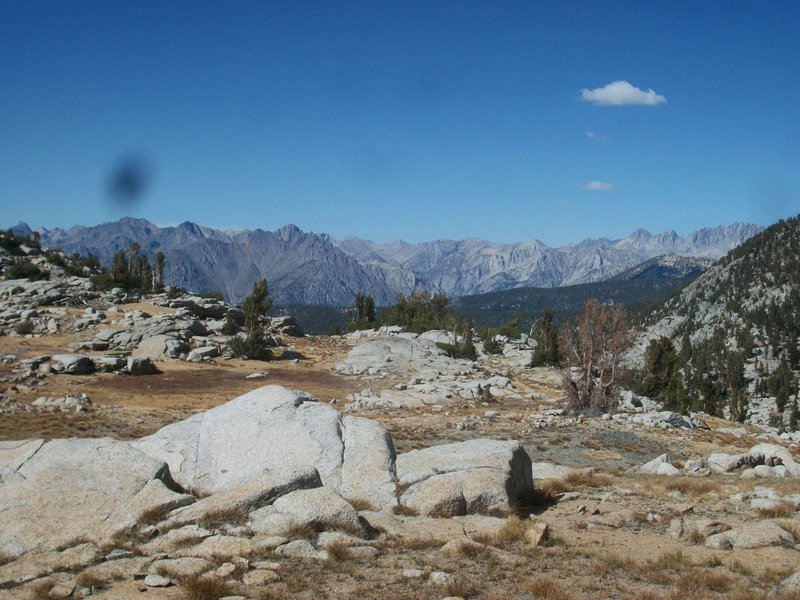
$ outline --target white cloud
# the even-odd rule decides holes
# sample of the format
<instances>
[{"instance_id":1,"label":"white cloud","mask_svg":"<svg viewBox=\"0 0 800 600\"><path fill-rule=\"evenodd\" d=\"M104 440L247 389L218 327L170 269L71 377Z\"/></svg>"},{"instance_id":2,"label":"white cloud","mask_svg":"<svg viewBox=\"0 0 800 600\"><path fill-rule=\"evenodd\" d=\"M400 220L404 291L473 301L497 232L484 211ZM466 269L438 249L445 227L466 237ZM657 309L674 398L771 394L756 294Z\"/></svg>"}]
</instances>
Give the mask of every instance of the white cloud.
<instances>
[{"instance_id":1,"label":"white cloud","mask_svg":"<svg viewBox=\"0 0 800 600\"><path fill-rule=\"evenodd\" d=\"M652 89L644 91L632 85L626 81L615 81L601 88L589 89L584 88L580 92L581 100L599 106L616 106L635 105L656 106L667 102L666 98L658 94Z\"/></svg>"},{"instance_id":2,"label":"white cloud","mask_svg":"<svg viewBox=\"0 0 800 600\"><path fill-rule=\"evenodd\" d=\"M598 181L591 181L581 185L580 188L585 190L598 191L610 191L615 189L615 185L611 183Z\"/></svg>"},{"instance_id":3,"label":"white cloud","mask_svg":"<svg viewBox=\"0 0 800 600\"><path fill-rule=\"evenodd\" d=\"M600 142L605 142L609 139L604 135L600 133L591 131L587 131L585 134L586 138L587 138L593 141Z\"/></svg>"}]
</instances>

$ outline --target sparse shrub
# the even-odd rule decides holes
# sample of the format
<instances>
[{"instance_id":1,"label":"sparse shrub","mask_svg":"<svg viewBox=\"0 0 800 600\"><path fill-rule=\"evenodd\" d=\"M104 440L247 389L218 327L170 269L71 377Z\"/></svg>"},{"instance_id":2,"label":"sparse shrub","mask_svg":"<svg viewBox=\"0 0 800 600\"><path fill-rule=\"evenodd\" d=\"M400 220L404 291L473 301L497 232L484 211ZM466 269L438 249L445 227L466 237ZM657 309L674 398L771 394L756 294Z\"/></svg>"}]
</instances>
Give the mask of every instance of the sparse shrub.
<instances>
[{"instance_id":1,"label":"sparse shrub","mask_svg":"<svg viewBox=\"0 0 800 600\"><path fill-rule=\"evenodd\" d=\"M234 587L229 583L224 580L211 576L205 575L203 576L189 578L181 581L181 585L184 600L218 600L221 598L234 595L235 591Z\"/></svg>"},{"instance_id":2,"label":"sparse shrub","mask_svg":"<svg viewBox=\"0 0 800 600\"><path fill-rule=\"evenodd\" d=\"M392 507L392 511L395 515L408 516L416 516L419 514L417 510L411 507L401 504Z\"/></svg>"},{"instance_id":3,"label":"sparse shrub","mask_svg":"<svg viewBox=\"0 0 800 600\"><path fill-rule=\"evenodd\" d=\"M235 335L239 329L232 316L230 312L226 316L226 321L221 330L221 333L228 336Z\"/></svg>"},{"instance_id":4,"label":"sparse shrub","mask_svg":"<svg viewBox=\"0 0 800 600\"><path fill-rule=\"evenodd\" d=\"M462 578L458 578L446 584L443 589L444 593L449 597L468 598L475 595L478 589L476 585L470 581Z\"/></svg>"},{"instance_id":5,"label":"sparse shrub","mask_svg":"<svg viewBox=\"0 0 800 600\"><path fill-rule=\"evenodd\" d=\"M524 541L528 527L529 521L523 519L516 515L512 515L507 517L503 525L497 533L496 537L498 543L504 546L510 545L514 543Z\"/></svg>"},{"instance_id":6,"label":"sparse shrub","mask_svg":"<svg viewBox=\"0 0 800 600\"><path fill-rule=\"evenodd\" d=\"M19 335L27 335L33 333L34 329L34 325L32 321L28 320L24 320L16 324L14 328L15 332Z\"/></svg>"},{"instance_id":7,"label":"sparse shrub","mask_svg":"<svg viewBox=\"0 0 800 600\"><path fill-rule=\"evenodd\" d=\"M340 541L335 541L325 548L331 561L335 561L339 562L348 560L352 558L352 553L350 547L346 544Z\"/></svg>"},{"instance_id":8,"label":"sparse shrub","mask_svg":"<svg viewBox=\"0 0 800 600\"><path fill-rule=\"evenodd\" d=\"M303 539L313 539L319 531L312 525L307 523L305 524L295 524L282 531L282 535L290 540Z\"/></svg>"},{"instance_id":9,"label":"sparse shrub","mask_svg":"<svg viewBox=\"0 0 800 600\"><path fill-rule=\"evenodd\" d=\"M6 275L8 279L28 279L32 281L49 279L50 275L49 271L44 270L34 264L29 260L19 260L6 269Z\"/></svg>"},{"instance_id":10,"label":"sparse shrub","mask_svg":"<svg viewBox=\"0 0 800 600\"><path fill-rule=\"evenodd\" d=\"M500 354L502 350L501 344L495 339L494 335L489 334L485 339L484 337L483 349L485 353L495 355Z\"/></svg>"},{"instance_id":11,"label":"sparse shrub","mask_svg":"<svg viewBox=\"0 0 800 600\"><path fill-rule=\"evenodd\" d=\"M787 502L780 502L772 506L766 507L762 507L758 509L759 516L763 518L784 518L792 515L795 511L794 505Z\"/></svg>"},{"instance_id":12,"label":"sparse shrub","mask_svg":"<svg viewBox=\"0 0 800 600\"><path fill-rule=\"evenodd\" d=\"M247 523L249 519L248 513L242 509L234 508L228 508L208 513L197 522L202 528L211 529L217 528L223 525L243 525Z\"/></svg>"},{"instance_id":13,"label":"sparse shrub","mask_svg":"<svg viewBox=\"0 0 800 600\"><path fill-rule=\"evenodd\" d=\"M701 544L705 542L706 536L696 527L689 527L686 532L684 537L688 543L692 544Z\"/></svg>"},{"instance_id":14,"label":"sparse shrub","mask_svg":"<svg viewBox=\"0 0 800 600\"><path fill-rule=\"evenodd\" d=\"M75 583L77 586L89 588L93 592L104 588L107 584L105 580L101 578L95 573L91 571L85 571L76 576Z\"/></svg>"},{"instance_id":15,"label":"sparse shrub","mask_svg":"<svg viewBox=\"0 0 800 600\"><path fill-rule=\"evenodd\" d=\"M574 596L564 585L548 577L540 577L523 583L520 587L522 591L532 594L539 600L573 600Z\"/></svg>"},{"instance_id":16,"label":"sparse shrub","mask_svg":"<svg viewBox=\"0 0 800 600\"><path fill-rule=\"evenodd\" d=\"M349 502L356 511L367 511L373 509L372 505L369 500L358 498L357 499L349 500Z\"/></svg>"},{"instance_id":17,"label":"sparse shrub","mask_svg":"<svg viewBox=\"0 0 800 600\"><path fill-rule=\"evenodd\" d=\"M202 298L215 299L221 301L225 298L222 292L218 290L211 290L203 293L201 295Z\"/></svg>"},{"instance_id":18,"label":"sparse shrub","mask_svg":"<svg viewBox=\"0 0 800 600\"><path fill-rule=\"evenodd\" d=\"M11 295L16 295L24 292L26 290L21 286L16 285L11 291Z\"/></svg>"},{"instance_id":19,"label":"sparse shrub","mask_svg":"<svg viewBox=\"0 0 800 600\"><path fill-rule=\"evenodd\" d=\"M140 525L154 525L164 520L171 511L171 509L167 506L156 506L142 512L139 516L138 521Z\"/></svg>"}]
</instances>

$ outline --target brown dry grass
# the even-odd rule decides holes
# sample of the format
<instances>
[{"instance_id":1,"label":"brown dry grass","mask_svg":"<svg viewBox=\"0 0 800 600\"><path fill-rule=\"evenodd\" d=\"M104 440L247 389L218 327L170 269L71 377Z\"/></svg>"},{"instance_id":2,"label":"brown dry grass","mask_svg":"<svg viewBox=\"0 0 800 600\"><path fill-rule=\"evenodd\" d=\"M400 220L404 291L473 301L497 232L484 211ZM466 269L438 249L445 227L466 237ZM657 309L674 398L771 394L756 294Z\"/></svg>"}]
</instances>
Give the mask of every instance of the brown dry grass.
<instances>
[{"instance_id":1,"label":"brown dry grass","mask_svg":"<svg viewBox=\"0 0 800 600\"><path fill-rule=\"evenodd\" d=\"M352 507L358 512L365 511L373 510L373 506L369 500L357 498L357 499L348 500Z\"/></svg>"},{"instance_id":2,"label":"brown dry grass","mask_svg":"<svg viewBox=\"0 0 800 600\"><path fill-rule=\"evenodd\" d=\"M498 544L505 547L516 543L525 541L527 532L530 522L529 520L521 518L515 515L511 515L505 519L505 521L495 536Z\"/></svg>"},{"instance_id":3,"label":"brown dry grass","mask_svg":"<svg viewBox=\"0 0 800 600\"><path fill-rule=\"evenodd\" d=\"M475 596L479 588L476 584L464 578L458 578L453 581L445 585L443 589L444 594L448 597L465 598L470 598Z\"/></svg>"},{"instance_id":4,"label":"brown dry grass","mask_svg":"<svg viewBox=\"0 0 800 600\"><path fill-rule=\"evenodd\" d=\"M180 582L184 600L218 600L226 596L234 595L236 590L233 585L223 580L216 577L206 575L186 579Z\"/></svg>"},{"instance_id":5,"label":"brown dry grass","mask_svg":"<svg viewBox=\"0 0 800 600\"><path fill-rule=\"evenodd\" d=\"M764 507L758 508L758 513L761 518L767 518L771 519L776 518L784 518L788 517L796 512L794 505L787 502L780 502L775 505L770 507Z\"/></svg>"},{"instance_id":6,"label":"brown dry grass","mask_svg":"<svg viewBox=\"0 0 800 600\"><path fill-rule=\"evenodd\" d=\"M198 521L198 525L206 529L214 529L224 525L243 525L247 523L249 518L248 513L244 510L236 508L229 508L215 511L206 514Z\"/></svg>"},{"instance_id":7,"label":"brown dry grass","mask_svg":"<svg viewBox=\"0 0 800 600\"><path fill-rule=\"evenodd\" d=\"M524 582L520 586L522 592L532 594L539 600L573 600L578 597L561 583L548 577L540 577Z\"/></svg>"}]
</instances>

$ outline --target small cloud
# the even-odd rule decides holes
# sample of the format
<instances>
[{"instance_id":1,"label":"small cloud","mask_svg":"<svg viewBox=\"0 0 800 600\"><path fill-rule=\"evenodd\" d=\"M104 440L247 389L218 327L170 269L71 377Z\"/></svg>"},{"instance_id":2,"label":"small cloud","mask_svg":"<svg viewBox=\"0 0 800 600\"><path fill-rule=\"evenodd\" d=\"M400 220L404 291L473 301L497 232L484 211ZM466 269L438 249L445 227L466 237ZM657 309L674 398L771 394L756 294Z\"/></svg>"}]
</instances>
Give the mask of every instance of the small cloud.
<instances>
[{"instance_id":1,"label":"small cloud","mask_svg":"<svg viewBox=\"0 0 800 600\"><path fill-rule=\"evenodd\" d=\"M591 131L586 131L585 135L587 139L598 142L604 142L608 141L608 137L600 133Z\"/></svg>"},{"instance_id":2,"label":"small cloud","mask_svg":"<svg viewBox=\"0 0 800 600\"><path fill-rule=\"evenodd\" d=\"M584 88L580 92L581 101L589 102L597 106L616 106L635 105L656 106L667 102L666 98L658 94L652 89L644 91L632 85L626 81L615 81L601 88L589 89Z\"/></svg>"},{"instance_id":3,"label":"small cloud","mask_svg":"<svg viewBox=\"0 0 800 600\"><path fill-rule=\"evenodd\" d=\"M581 189L595 191L610 191L616 188L615 187L614 184L606 182L596 181L590 181L579 186Z\"/></svg>"}]
</instances>

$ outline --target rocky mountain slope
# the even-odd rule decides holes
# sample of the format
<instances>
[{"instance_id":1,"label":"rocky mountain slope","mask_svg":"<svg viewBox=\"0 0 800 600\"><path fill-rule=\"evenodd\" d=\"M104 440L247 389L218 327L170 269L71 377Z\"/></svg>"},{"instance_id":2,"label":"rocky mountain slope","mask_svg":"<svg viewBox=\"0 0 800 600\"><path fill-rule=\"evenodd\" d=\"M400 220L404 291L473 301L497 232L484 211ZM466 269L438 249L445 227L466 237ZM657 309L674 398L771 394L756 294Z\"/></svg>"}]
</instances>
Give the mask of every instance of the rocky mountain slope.
<instances>
[{"instance_id":1,"label":"rocky mountain slope","mask_svg":"<svg viewBox=\"0 0 800 600\"><path fill-rule=\"evenodd\" d=\"M514 244L495 244L479 239L443 240L413 245L400 241L382 245L356 238L337 241L324 234L306 233L290 225L273 232L261 230L234 232L216 230L187 222L175 227L159 227L145 220L128 218L92 227L75 227L41 232L44 247L58 247L69 253L95 254L107 265L115 252L137 242L148 255L161 250L167 254L166 283L195 291L221 290L228 299L239 302L249 291L254 281L265 276L269 282L271 293L278 304L348 306L357 292L372 295L378 305L390 305L398 294L423 289L443 291L451 297L526 286L553 287L604 280L657 255L670 254L699 257L717 258L761 230L759 226L739 223L726 227L703 229L682 238L671 231L655 235L640 230L622 240L586 240L577 245L551 248L536 240ZM22 224L19 231L25 235L31 230Z\"/></svg>"},{"instance_id":2,"label":"rocky mountain slope","mask_svg":"<svg viewBox=\"0 0 800 600\"><path fill-rule=\"evenodd\" d=\"M399 241L381 245L355 238L346 238L337 246L361 262L387 268L410 270L431 289L440 289L454 297L519 287L557 287L605 280L650 258L665 254L716 259L761 230L760 226L736 223L728 227L705 228L680 238L673 230L654 235L641 229L621 240L589 239L575 245L552 248L537 240L513 244L495 244L475 237L459 241L442 240L412 245Z\"/></svg>"},{"instance_id":3,"label":"rocky mountain slope","mask_svg":"<svg viewBox=\"0 0 800 600\"><path fill-rule=\"evenodd\" d=\"M696 277L708 269L714 262L712 258L696 257L686 257L674 255L662 255L648 260L609 279L609 281L619 281L665 279L671 279L684 280Z\"/></svg>"},{"instance_id":4,"label":"rocky mountain slope","mask_svg":"<svg viewBox=\"0 0 800 600\"><path fill-rule=\"evenodd\" d=\"M680 400L687 406L779 426L797 429L798 415L798 376L800 370L800 220L796 217L775 224L732 251L678 294L653 311L645 320L646 333L640 337L631 355L634 362L642 364L647 344L662 336L668 337L679 351L678 360L687 396Z\"/></svg>"}]
</instances>

